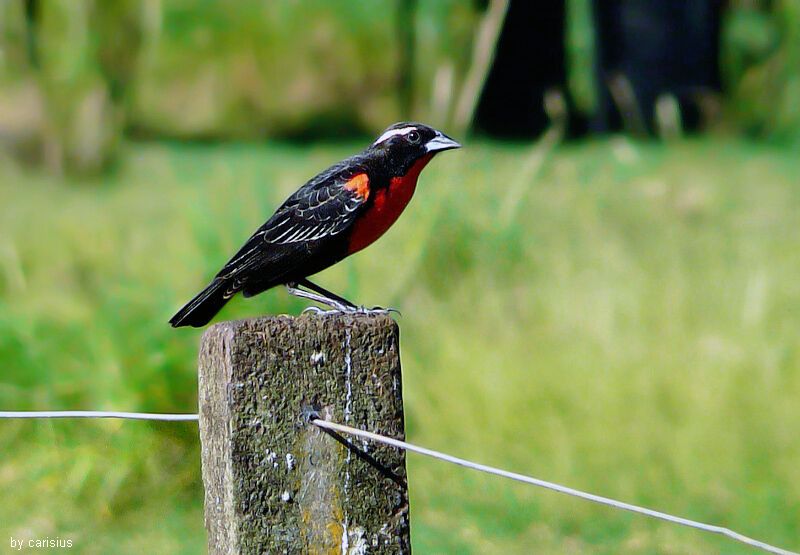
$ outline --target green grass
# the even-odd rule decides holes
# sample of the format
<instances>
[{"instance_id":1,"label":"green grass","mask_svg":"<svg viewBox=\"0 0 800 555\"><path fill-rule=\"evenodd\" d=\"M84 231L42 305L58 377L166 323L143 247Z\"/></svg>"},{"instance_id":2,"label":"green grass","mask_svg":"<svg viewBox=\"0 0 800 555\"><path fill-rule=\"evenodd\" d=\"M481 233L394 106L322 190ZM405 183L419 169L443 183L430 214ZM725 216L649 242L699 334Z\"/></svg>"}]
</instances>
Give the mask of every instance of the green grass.
<instances>
[{"instance_id":1,"label":"green grass","mask_svg":"<svg viewBox=\"0 0 800 555\"><path fill-rule=\"evenodd\" d=\"M377 245L321 275L320 282L367 305L387 304L401 309L402 347L409 440L454 454L692 518L724 525L785 547L800 548L800 441L800 195L797 154L739 142L703 140L663 146L618 140L562 147L533 179L522 171L530 146L481 144L438 158L423 175L417 197L399 223ZM165 323L289 192L317 170L352 151L356 146L153 145L132 145L116 174L100 183L62 183L0 163L0 406L4 409L103 409L194 412L198 330L171 330ZM198 553L204 550L198 440L193 424L0 421L0 542L13 537L71 537L80 553ZM413 542L418 553L751 553L726 540L410 455ZM278 289L251 300L235 299L219 317L226 319L272 312L299 312L304 305Z\"/></svg>"}]
</instances>

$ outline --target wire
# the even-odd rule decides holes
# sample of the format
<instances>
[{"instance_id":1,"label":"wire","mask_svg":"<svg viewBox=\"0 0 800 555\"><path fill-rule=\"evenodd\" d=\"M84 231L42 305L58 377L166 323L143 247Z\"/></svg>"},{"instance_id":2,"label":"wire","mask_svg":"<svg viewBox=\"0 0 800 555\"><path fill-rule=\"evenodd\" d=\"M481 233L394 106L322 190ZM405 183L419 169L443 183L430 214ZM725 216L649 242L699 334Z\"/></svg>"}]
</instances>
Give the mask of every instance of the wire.
<instances>
[{"instance_id":1,"label":"wire","mask_svg":"<svg viewBox=\"0 0 800 555\"><path fill-rule=\"evenodd\" d=\"M673 523L721 535L750 546L779 555L800 555L800 554L764 543L724 527L707 524L593 494L539 479L477 463L381 435L313 417L310 422L321 428L368 439L472 469L533 485L586 500ZM99 411L0 411L0 418L15 419L50 418L111 418L141 420L180 421L198 421L198 414L176 414Z\"/></svg>"},{"instance_id":2,"label":"wire","mask_svg":"<svg viewBox=\"0 0 800 555\"><path fill-rule=\"evenodd\" d=\"M145 420L174 421L198 421L198 414L173 414L151 413L120 412L112 411L0 411L0 418L20 419L43 418L113 418L122 419Z\"/></svg>"},{"instance_id":3,"label":"wire","mask_svg":"<svg viewBox=\"0 0 800 555\"><path fill-rule=\"evenodd\" d=\"M476 470L537 486L605 505L689 527L725 536L742 543L779 555L798 555L797 553L776 547L743 535L724 527L706 524L688 519L585 492L543 480L473 462L395 439L317 418L310 421L319 427L368 439Z\"/></svg>"}]
</instances>

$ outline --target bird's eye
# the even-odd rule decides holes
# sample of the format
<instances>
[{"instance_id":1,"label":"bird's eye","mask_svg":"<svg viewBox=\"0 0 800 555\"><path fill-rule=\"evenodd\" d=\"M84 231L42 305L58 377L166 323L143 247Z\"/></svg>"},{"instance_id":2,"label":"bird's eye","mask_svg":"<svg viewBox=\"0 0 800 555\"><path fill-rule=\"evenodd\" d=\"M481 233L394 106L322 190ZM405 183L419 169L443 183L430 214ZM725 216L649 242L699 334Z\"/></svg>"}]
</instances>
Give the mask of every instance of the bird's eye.
<instances>
[{"instance_id":1,"label":"bird's eye","mask_svg":"<svg viewBox=\"0 0 800 555\"><path fill-rule=\"evenodd\" d=\"M412 130L407 135L408 140L412 143L418 143L420 139L420 135L418 131Z\"/></svg>"}]
</instances>

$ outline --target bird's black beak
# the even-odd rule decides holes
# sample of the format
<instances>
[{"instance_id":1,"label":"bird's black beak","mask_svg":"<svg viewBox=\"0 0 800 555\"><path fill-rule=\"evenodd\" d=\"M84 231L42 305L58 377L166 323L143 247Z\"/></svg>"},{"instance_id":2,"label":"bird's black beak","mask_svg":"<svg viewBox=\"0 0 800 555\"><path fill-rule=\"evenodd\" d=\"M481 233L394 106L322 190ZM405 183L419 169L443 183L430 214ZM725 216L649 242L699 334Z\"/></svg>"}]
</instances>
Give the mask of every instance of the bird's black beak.
<instances>
[{"instance_id":1,"label":"bird's black beak","mask_svg":"<svg viewBox=\"0 0 800 555\"><path fill-rule=\"evenodd\" d=\"M442 133L437 131L436 135L425 144L426 153L433 153L447 150L461 148L460 144Z\"/></svg>"}]
</instances>

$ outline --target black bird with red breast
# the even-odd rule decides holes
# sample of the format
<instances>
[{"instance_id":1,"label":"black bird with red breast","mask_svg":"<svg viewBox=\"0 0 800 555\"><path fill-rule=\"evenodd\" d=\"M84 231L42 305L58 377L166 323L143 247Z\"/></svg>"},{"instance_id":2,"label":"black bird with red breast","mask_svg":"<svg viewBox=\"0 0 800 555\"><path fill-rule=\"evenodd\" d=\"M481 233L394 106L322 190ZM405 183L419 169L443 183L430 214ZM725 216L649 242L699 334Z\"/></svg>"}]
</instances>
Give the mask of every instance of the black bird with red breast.
<instances>
[{"instance_id":1,"label":"black bird with red breast","mask_svg":"<svg viewBox=\"0 0 800 555\"><path fill-rule=\"evenodd\" d=\"M391 125L365 150L332 166L307 182L284 202L220 271L209 285L172 317L170 323L173 327L206 325L233 296L240 292L247 298L279 285L285 285L291 294L319 302L339 311L359 311L359 307L311 282L306 278L325 269L371 244L387 231L404 210L414 193L420 172L438 152L461 147L458 143L441 132L421 123L404 122Z\"/></svg>"}]
</instances>

